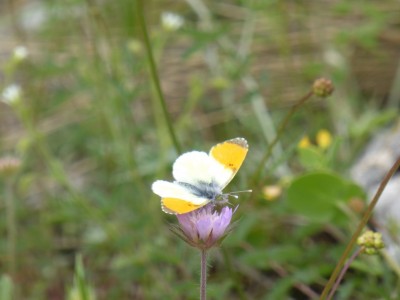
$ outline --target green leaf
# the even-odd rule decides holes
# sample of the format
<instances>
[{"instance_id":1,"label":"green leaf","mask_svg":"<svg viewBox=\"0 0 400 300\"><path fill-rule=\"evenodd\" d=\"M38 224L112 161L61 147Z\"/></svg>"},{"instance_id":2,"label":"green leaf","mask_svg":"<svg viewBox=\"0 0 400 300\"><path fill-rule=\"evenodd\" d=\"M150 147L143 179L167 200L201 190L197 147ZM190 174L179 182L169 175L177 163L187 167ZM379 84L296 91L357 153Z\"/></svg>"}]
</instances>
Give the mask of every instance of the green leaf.
<instances>
[{"instance_id":1,"label":"green leaf","mask_svg":"<svg viewBox=\"0 0 400 300\"><path fill-rule=\"evenodd\" d=\"M322 152L318 148L311 146L310 147L304 148L299 148L298 150L299 156L299 160L303 167L309 170L322 169L326 167L326 160Z\"/></svg>"},{"instance_id":2,"label":"green leaf","mask_svg":"<svg viewBox=\"0 0 400 300\"><path fill-rule=\"evenodd\" d=\"M95 296L93 288L91 287L86 278L85 273L84 266L82 260L82 255L77 255L75 263L75 272L73 282L73 286L69 290L67 294L67 299L70 300L76 299L87 300L94 300Z\"/></svg>"},{"instance_id":3,"label":"green leaf","mask_svg":"<svg viewBox=\"0 0 400 300\"><path fill-rule=\"evenodd\" d=\"M328 222L330 221L339 215L343 216L343 212L338 209L338 204L342 202L346 202L352 197L360 197L364 194L359 187L353 183L345 180L333 173L319 172L315 172L310 174L304 175L297 178L293 181L288 190L287 197L287 204L294 212L308 217L311 221L318 222Z\"/></svg>"}]
</instances>

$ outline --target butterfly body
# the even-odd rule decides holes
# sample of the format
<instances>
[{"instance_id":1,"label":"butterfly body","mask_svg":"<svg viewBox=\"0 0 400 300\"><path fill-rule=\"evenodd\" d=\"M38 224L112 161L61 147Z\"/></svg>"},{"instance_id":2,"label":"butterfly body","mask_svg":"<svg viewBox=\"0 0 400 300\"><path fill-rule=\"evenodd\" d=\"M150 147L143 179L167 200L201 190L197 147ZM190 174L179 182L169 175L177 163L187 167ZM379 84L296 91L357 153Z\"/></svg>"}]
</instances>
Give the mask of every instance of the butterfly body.
<instances>
[{"instance_id":1,"label":"butterfly body","mask_svg":"<svg viewBox=\"0 0 400 300\"><path fill-rule=\"evenodd\" d=\"M153 192L161 197L162 208L164 212L174 214L181 214L189 212L199 208L210 202L220 201L225 201L227 196L221 192L235 175L245 158L248 150L247 141L243 138L236 138L218 144L211 148L209 154L198 151L187 152L178 157L173 166L173 176L175 181L171 182L160 180L155 181L152 186Z\"/></svg>"},{"instance_id":2,"label":"butterfly body","mask_svg":"<svg viewBox=\"0 0 400 300\"><path fill-rule=\"evenodd\" d=\"M213 182L209 183L200 181L195 185L189 183L181 182L174 182L174 183L182 186L189 190L192 194L201 198L210 199L208 200L212 201L216 200L217 196L221 195L222 194L222 190L220 188L217 183Z\"/></svg>"}]
</instances>

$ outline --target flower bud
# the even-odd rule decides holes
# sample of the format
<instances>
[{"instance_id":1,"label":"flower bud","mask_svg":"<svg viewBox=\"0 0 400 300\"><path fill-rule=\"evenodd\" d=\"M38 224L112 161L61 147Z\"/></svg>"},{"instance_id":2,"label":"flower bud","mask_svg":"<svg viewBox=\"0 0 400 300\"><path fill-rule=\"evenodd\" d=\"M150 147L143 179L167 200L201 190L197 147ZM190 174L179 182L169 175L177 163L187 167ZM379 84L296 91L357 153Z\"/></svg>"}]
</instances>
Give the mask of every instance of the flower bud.
<instances>
[{"instance_id":1,"label":"flower bud","mask_svg":"<svg viewBox=\"0 0 400 300\"><path fill-rule=\"evenodd\" d=\"M334 89L334 87L332 83L329 79L324 78L320 78L316 80L315 80L313 84L312 90L315 95L324 98L329 96L333 93Z\"/></svg>"},{"instance_id":2,"label":"flower bud","mask_svg":"<svg viewBox=\"0 0 400 300\"><path fill-rule=\"evenodd\" d=\"M381 233L371 231L367 231L357 239L357 244L361 246L364 253L371 255L378 253L378 249L379 250L385 247L383 242Z\"/></svg>"},{"instance_id":3,"label":"flower bud","mask_svg":"<svg viewBox=\"0 0 400 300\"><path fill-rule=\"evenodd\" d=\"M355 197L354 197L349 200L348 205L351 210L356 213L361 213L364 211L365 207L365 203L362 199Z\"/></svg>"}]
</instances>

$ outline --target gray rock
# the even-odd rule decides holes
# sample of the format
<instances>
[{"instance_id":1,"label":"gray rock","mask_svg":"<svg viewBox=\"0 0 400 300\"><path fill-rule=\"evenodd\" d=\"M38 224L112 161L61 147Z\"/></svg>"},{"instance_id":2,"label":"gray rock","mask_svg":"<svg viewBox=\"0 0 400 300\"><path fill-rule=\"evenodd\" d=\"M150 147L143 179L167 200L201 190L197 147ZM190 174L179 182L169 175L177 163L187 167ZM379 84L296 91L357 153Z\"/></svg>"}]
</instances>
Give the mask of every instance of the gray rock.
<instances>
[{"instance_id":1,"label":"gray rock","mask_svg":"<svg viewBox=\"0 0 400 300\"><path fill-rule=\"evenodd\" d=\"M400 156L400 123L392 128L381 131L367 146L363 154L352 168L351 173L352 178L366 190L369 201L372 199L381 181L395 162ZM400 267L400 174L398 171L390 180L382 194L374 210L373 219L378 231L382 233L386 246L387 252L397 263Z\"/></svg>"}]
</instances>

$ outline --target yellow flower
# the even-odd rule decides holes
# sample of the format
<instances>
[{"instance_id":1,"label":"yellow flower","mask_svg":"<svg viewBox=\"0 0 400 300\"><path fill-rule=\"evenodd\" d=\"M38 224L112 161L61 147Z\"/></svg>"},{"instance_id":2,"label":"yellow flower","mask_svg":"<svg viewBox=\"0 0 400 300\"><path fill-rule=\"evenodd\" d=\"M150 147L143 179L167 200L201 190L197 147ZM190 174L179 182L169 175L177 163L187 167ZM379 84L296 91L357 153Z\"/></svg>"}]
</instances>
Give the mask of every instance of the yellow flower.
<instances>
[{"instance_id":1,"label":"yellow flower","mask_svg":"<svg viewBox=\"0 0 400 300\"><path fill-rule=\"evenodd\" d=\"M329 131L325 130L326 129L322 129L320 130L319 130L316 136L316 142L319 147L323 149L326 149L331 145L332 141L332 136Z\"/></svg>"},{"instance_id":2,"label":"yellow flower","mask_svg":"<svg viewBox=\"0 0 400 300\"><path fill-rule=\"evenodd\" d=\"M298 144L298 147L301 148L306 148L310 147L311 143L309 138L308 136L304 136L300 141Z\"/></svg>"},{"instance_id":3,"label":"yellow flower","mask_svg":"<svg viewBox=\"0 0 400 300\"><path fill-rule=\"evenodd\" d=\"M277 199L282 193L282 189L280 186L276 185L268 185L270 186L265 186L263 189L263 194L265 199L269 201L273 201Z\"/></svg>"}]
</instances>

